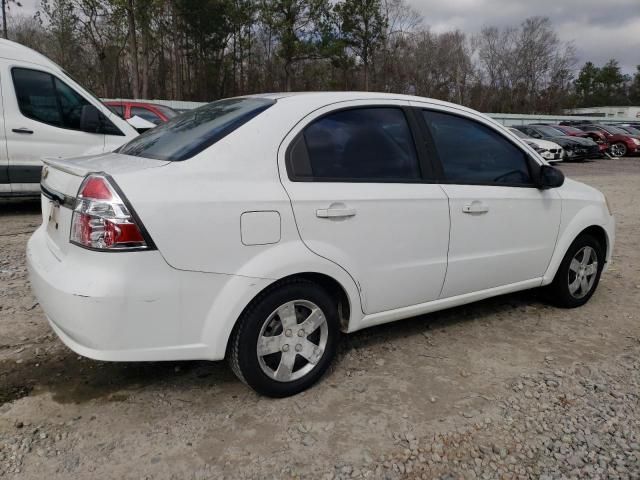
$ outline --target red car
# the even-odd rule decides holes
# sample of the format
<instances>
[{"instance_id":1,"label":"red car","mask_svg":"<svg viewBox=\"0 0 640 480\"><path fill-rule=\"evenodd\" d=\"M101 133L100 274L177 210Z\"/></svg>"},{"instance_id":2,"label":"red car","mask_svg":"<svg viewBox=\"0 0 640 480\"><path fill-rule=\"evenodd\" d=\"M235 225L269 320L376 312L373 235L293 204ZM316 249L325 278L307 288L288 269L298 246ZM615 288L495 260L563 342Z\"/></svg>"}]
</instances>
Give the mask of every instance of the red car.
<instances>
[{"instance_id":1,"label":"red car","mask_svg":"<svg viewBox=\"0 0 640 480\"><path fill-rule=\"evenodd\" d=\"M636 137L617 127L608 125L588 124L590 125L577 125L578 128L586 132L599 132L605 135L606 138L610 145L610 151L613 156L620 157L630 154L636 154L640 153L640 137Z\"/></svg>"},{"instance_id":2,"label":"red car","mask_svg":"<svg viewBox=\"0 0 640 480\"><path fill-rule=\"evenodd\" d=\"M139 102L119 101L108 101L104 103L118 115L125 119L137 116L157 125L165 122L177 115L179 113L169 107L163 105Z\"/></svg>"},{"instance_id":3,"label":"red car","mask_svg":"<svg viewBox=\"0 0 640 480\"><path fill-rule=\"evenodd\" d=\"M606 136L603 132L597 131L584 131L577 128L573 126L565 125L553 125L553 127L561 131L566 135L570 136L574 136L586 138L590 138L598 144L600 151L603 155L610 147L609 143Z\"/></svg>"}]
</instances>

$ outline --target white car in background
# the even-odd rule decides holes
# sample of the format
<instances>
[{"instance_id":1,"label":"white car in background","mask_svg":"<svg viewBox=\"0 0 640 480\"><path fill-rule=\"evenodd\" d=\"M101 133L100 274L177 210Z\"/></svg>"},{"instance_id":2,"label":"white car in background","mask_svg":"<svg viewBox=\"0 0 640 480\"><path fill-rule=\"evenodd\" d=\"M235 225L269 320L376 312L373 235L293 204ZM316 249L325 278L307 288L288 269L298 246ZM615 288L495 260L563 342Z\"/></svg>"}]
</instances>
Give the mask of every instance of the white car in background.
<instances>
[{"instance_id":1,"label":"white car in background","mask_svg":"<svg viewBox=\"0 0 640 480\"><path fill-rule=\"evenodd\" d=\"M575 308L589 301L612 254L615 223L602 192L564 177L561 171L547 164L521 139L488 117L464 107L425 98L379 93L319 93L258 95L221 100L183 114L127 143L114 153L64 160L47 160L42 183L43 223L28 241L27 259L31 285L54 331L73 351L92 358L113 361L228 359L238 377L264 395L285 396L300 392L318 380L332 362L341 332L349 332L511 292L545 286L556 305Z\"/></svg>"},{"instance_id":2,"label":"white car in background","mask_svg":"<svg viewBox=\"0 0 640 480\"><path fill-rule=\"evenodd\" d=\"M523 132L514 128L509 128L510 131L530 144L535 147L536 151L549 163L554 163L563 161L565 153L561 146L553 142L534 138L527 135Z\"/></svg>"}]
</instances>

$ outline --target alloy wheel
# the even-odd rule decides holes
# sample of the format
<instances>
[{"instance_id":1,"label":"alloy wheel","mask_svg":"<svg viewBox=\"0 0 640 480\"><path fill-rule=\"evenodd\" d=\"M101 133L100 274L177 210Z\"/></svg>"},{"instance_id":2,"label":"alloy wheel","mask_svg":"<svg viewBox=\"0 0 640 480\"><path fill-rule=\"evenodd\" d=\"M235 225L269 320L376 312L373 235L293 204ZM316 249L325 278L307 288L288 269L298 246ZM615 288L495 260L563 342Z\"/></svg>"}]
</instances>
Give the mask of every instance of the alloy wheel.
<instances>
[{"instance_id":1,"label":"alloy wheel","mask_svg":"<svg viewBox=\"0 0 640 480\"><path fill-rule=\"evenodd\" d=\"M329 330L326 317L323 311L315 303L305 300L293 300L280 306L270 314L263 324L258 337L256 349L258 358L258 362L263 372L271 379L282 382L291 382L303 377L313 370L324 354L327 344Z\"/></svg>"},{"instance_id":2,"label":"alloy wheel","mask_svg":"<svg viewBox=\"0 0 640 480\"><path fill-rule=\"evenodd\" d=\"M568 285L570 294L577 299L585 297L591 290L596 280L598 269L598 257L595 249L589 246L586 246L577 251L570 263L568 273Z\"/></svg>"},{"instance_id":3,"label":"alloy wheel","mask_svg":"<svg viewBox=\"0 0 640 480\"><path fill-rule=\"evenodd\" d=\"M611 145L611 152L613 156L620 157L624 156L626 153L626 148L623 144L619 143L618 143Z\"/></svg>"}]
</instances>

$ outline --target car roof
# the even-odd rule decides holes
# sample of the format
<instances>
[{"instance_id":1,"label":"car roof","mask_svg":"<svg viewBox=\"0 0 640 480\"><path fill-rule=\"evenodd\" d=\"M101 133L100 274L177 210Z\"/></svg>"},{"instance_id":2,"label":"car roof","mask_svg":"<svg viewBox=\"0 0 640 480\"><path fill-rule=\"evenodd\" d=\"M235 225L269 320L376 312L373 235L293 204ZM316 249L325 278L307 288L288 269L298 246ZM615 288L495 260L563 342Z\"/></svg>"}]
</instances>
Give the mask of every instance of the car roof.
<instances>
[{"instance_id":1,"label":"car roof","mask_svg":"<svg viewBox=\"0 0 640 480\"><path fill-rule=\"evenodd\" d=\"M398 100L425 103L456 109L477 115L477 111L468 108L457 104L430 98L401 94L381 92L361 91L312 91L310 92L278 92L248 95L248 97L271 99L280 102L318 103L320 105L326 105L346 101L360 100L373 101Z\"/></svg>"},{"instance_id":2,"label":"car roof","mask_svg":"<svg viewBox=\"0 0 640 480\"><path fill-rule=\"evenodd\" d=\"M64 73L60 67L48 58L36 51L18 43L4 39L0 39L0 58L15 60L25 63L30 63L35 65L44 66L59 72Z\"/></svg>"}]
</instances>

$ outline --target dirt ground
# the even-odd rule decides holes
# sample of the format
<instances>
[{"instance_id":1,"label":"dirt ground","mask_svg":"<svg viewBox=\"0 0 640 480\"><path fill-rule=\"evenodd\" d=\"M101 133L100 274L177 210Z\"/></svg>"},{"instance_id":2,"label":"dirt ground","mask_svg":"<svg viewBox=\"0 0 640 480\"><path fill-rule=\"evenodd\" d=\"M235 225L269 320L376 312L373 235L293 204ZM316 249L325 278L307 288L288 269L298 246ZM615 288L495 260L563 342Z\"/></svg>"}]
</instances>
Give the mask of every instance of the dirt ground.
<instances>
[{"instance_id":1,"label":"dirt ground","mask_svg":"<svg viewBox=\"0 0 640 480\"><path fill-rule=\"evenodd\" d=\"M536 399L564 395L563 408L572 403L569 380L548 380L546 371L562 378L609 371L622 388L636 381L640 343L640 158L562 165L565 175L598 187L607 195L617 220L617 238L612 264L591 301L579 310L561 310L546 305L537 291L499 297L471 305L374 328L345 337L333 367L319 385L296 397L278 400L261 397L236 380L225 363L189 362L124 364L97 362L77 356L63 345L49 329L39 305L30 292L25 263L25 245L30 233L40 224L39 202L22 200L0 201L0 477L27 479L98 478L163 479L333 477L396 478L414 476L485 477L514 476L537 478L542 474L570 476L571 459L548 452L548 468L541 458L518 454L527 441L528 418L510 413L515 404L509 400L528 380L544 374ZM516 422L524 440L487 452L487 474L480 458L475 471L464 462L460 449L485 452L481 444L504 443L504 430ZM601 477L638 478L640 457L632 455L616 464L612 453ZM638 392L628 391L622 399L630 427L640 414ZM513 455L513 465L491 465L493 457L509 459ZM636 449L638 432L631 431L626 442ZM522 398L525 412L536 406Z\"/></svg>"}]
</instances>

